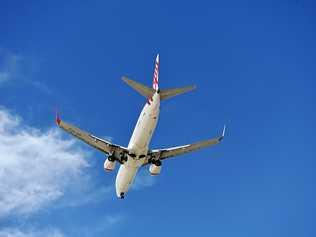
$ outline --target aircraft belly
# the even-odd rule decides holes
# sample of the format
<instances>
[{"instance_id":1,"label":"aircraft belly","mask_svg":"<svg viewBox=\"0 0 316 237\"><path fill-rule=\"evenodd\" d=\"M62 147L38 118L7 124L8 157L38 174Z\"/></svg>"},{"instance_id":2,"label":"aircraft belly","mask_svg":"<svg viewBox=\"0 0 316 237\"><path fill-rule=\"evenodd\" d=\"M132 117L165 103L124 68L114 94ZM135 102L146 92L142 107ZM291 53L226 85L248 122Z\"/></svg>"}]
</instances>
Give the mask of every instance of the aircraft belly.
<instances>
[{"instance_id":1,"label":"aircraft belly","mask_svg":"<svg viewBox=\"0 0 316 237\"><path fill-rule=\"evenodd\" d=\"M126 162L120 166L116 179L116 192L118 197L120 197L121 193L126 193L133 181L137 173L139 166L140 168L143 164L147 155L149 143L152 137L152 135L156 127L159 114L159 110L160 98L158 94L155 94L152 100L151 105L146 104L143 109L140 115L133 133L128 146L129 153L128 158Z\"/></svg>"},{"instance_id":2,"label":"aircraft belly","mask_svg":"<svg viewBox=\"0 0 316 237\"><path fill-rule=\"evenodd\" d=\"M141 117L136 126L129 144L128 148L132 150L139 155L148 153L147 152L149 143L151 139L152 135L157 123L157 115L153 118L150 114L146 114L142 116Z\"/></svg>"},{"instance_id":3,"label":"aircraft belly","mask_svg":"<svg viewBox=\"0 0 316 237\"><path fill-rule=\"evenodd\" d=\"M138 167L129 166L125 164L124 164L120 166L116 179L116 192L118 197L119 197L121 193L125 193L127 192L135 177L137 173Z\"/></svg>"}]
</instances>

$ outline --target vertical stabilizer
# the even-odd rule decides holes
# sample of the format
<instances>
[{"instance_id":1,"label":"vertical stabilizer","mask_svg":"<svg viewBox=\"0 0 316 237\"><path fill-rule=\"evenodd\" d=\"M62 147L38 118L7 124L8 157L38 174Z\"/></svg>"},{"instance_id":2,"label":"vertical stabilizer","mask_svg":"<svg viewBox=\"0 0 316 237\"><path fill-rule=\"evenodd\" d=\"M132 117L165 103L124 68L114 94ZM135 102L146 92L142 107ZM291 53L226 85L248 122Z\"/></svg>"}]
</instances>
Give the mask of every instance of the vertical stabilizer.
<instances>
[{"instance_id":1,"label":"vertical stabilizer","mask_svg":"<svg viewBox=\"0 0 316 237\"><path fill-rule=\"evenodd\" d=\"M160 90L159 89L159 54L157 54L155 62L155 65L153 79L153 89L156 91Z\"/></svg>"}]
</instances>

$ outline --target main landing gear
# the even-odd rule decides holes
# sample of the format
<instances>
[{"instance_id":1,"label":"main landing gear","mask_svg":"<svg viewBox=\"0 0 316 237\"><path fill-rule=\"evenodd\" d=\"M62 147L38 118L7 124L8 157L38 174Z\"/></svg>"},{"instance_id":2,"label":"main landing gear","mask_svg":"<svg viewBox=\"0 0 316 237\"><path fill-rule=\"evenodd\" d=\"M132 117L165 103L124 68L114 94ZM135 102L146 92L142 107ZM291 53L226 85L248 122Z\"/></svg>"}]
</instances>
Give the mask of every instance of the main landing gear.
<instances>
[{"instance_id":1,"label":"main landing gear","mask_svg":"<svg viewBox=\"0 0 316 237\"><path fill-rule=\"evenodd\" d=\"M127 156L125 153L120 153L120 159L119 160L120 164L125 164L123 163L127 162L128 157Z\"/></svg>"},{"instance_id":2,"label":"main landing gear","mask_svg":"<svg viewBox=\"0 0 316 237\"><path fill-rule=\"evenodd\" d=\"M108 158L109 161L114 162L116 160L114 156L115 155L109 155Z\"/></svg>"}]
</instances>

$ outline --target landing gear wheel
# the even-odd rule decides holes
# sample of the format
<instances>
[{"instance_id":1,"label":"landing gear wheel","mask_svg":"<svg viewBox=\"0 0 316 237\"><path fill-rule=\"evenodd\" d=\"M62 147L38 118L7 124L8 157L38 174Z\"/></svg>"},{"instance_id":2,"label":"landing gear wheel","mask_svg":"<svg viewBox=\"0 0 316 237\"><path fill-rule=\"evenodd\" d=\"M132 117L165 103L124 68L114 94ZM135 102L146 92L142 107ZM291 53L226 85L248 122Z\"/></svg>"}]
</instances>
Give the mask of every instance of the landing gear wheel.
<instances>
[{"instance_id":1,"label":"landing gear wheel","mask_svg":"<svg viewBox=\"0 0 316 237\"><path fill-rule=\"evenodd\" d=\"M121 193L120 194L120 199L124 199L124 197L125 197L123 192Z\"/></svg>"},{"instance_id":2,"label":"landing gear wheel","mask_svg":"<svg viewBox=\"0 0 316 237\"><path fill-rule=\"evenodd\" d=\"M108 160L112 162L116 161L115 160L115 157L113 155L109 155L111 156L108 156Z\"/></svg>"},{"instance_id":3,"label":"landing gear wheel","mask_svg":"<svg viewBox=\"0 0 316 237\"><path fill-rule=\"evenodd\" d=\"M161 166L162 164L163 163L159 160L156 160L152 163L157 166Z\"/></svg>"},{"instance_id":4,"label":"landing gear wheel","mask_svg":"<svg viewBox=\"0 0 316 237\"><path fill-rule=\"evenodd\" d=\"M121 153L120 156L120 160L119 160L121 164L125 164L123 163L127 162L128 158L126 154L125 153Z\"/></svg>"}]
</instances>

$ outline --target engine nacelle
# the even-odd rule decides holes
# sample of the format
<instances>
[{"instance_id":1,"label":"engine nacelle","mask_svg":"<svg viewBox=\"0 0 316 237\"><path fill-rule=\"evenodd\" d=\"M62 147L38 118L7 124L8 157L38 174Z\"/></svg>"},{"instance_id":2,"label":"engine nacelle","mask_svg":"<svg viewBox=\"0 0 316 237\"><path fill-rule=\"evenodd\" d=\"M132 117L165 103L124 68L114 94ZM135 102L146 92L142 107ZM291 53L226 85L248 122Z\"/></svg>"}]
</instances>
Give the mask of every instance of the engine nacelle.
<instances>
[{"instance_id":1,"label":"engine nacelle","mask_svg":"<svg viewBox=\"0 0 316 237\"><path fill-rule=\"evenodd\" d=\"M108 159L106 159L104 163L104 170L107 171L113 171L115 167L115 161L112 161Z\"/></svg>"},{"instance_id":2,"label":"engine nacelle","mask_svg":"<svg viewBox=\"0 0 316 237\"><path fill-rule=\"evenodd\" d=\"M149 168L149 171L151 175L159 175L161 171L161 163L160 165L152 164L151 164Z\"/></svg>"}]
</instances>

